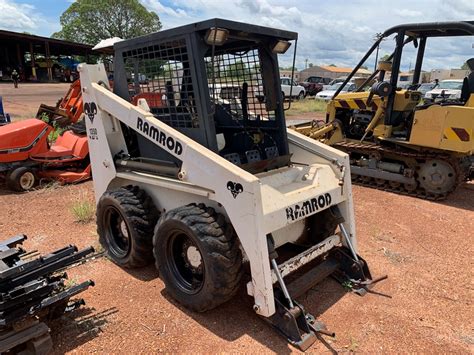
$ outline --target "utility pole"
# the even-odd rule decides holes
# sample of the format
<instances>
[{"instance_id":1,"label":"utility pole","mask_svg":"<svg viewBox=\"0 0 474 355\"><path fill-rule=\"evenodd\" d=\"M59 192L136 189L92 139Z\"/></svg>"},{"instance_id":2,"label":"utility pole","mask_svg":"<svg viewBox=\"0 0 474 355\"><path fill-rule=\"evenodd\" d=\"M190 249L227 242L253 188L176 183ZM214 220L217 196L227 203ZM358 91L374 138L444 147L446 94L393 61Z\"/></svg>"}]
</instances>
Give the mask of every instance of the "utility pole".
<instances>
[{"instance_id":1,"label":"utility pole","mask_svg":"<svg viewBox=\"0 0 474 355\"><path fill-rule=\"evenodd\" d=\"M308 59L305 59L305 69L307 69L308 65Z\"/></svg>"},{"instance_id":2,"label":"utility pole","mask_svg":"<svg viewBox=\"0 0 474 355\"><path fill-rule=\"evenodd\" d=\"M374 66L374 71L378 70L377 69L378 59L380 43L379 44L376 49L376 56ZM374 41L378 41L382 36L384 34L380 33L376 33L374 37Z\"/></svg>"}]
</instances>

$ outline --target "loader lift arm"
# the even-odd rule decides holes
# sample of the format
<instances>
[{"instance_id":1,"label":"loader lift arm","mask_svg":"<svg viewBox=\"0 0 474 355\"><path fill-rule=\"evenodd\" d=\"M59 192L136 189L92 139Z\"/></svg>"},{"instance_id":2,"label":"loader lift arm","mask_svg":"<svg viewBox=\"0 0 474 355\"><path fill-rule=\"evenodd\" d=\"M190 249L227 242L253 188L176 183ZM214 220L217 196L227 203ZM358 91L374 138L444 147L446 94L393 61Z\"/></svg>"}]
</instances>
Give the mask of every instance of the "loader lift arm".
<instances>
[{"instance_id":1,"label":"loader lift arm","mask_svg":"<svg viewBox=\"0 0 474 355\"><path fill-rule=\"evenodd\" d=\"M349 161L346 154L292 131L286 131L278 72L277 50L287 49L297 37L295 33L215 19L122 42L116 45L115 94L99 84L107 79L104 66L81 64L78 68L81 79L98 215L99 239L113 261L126 268L145 264L152 251L167 289L177 301L194 310L204 311L228 300L237 284L242 262L241 248L250 264L251 281L247 283L247 293L254 298L254 311L275 326L292 344L304 349L316 340L315 333L326 331L293 298L306 287L318 282L321 275L335 274L369 284L371 277L365 261L358 255L350 179L348 175ZM238 79L219 63L250 63L252 67L261 67L262 61L274 67L265 69L266 74L261 77L245 70ZM313 270L302 282L288 284L284 278L305 264ZM137 217L145 217L148 224L156 225L151 245L149 231L132 228ZM296 244L300 249L289 258L276 260L276 252L288 244ZM265 103L256 100L253 92L260 83L271 99ZM158 65L179 63L168 78ZM137 209L129 207L132 202L156 213L137 215ZM319 270L315 265L329 259ZM136 106L128 101L136 97ZM216 45L217 31L221 42Z\"/></svg>"}]
</instances>

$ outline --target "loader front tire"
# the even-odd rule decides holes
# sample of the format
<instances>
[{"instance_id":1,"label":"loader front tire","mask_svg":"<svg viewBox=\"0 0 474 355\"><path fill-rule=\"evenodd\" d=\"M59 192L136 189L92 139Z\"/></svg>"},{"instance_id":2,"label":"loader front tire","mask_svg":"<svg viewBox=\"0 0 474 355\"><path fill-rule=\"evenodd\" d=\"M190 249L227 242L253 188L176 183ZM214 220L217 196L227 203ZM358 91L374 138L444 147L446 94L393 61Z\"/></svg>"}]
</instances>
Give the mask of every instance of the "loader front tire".
<instances>
[{"instance_id":1,"label":"loader front tire","mask_svg":"<svg viewBox=\"0 0 474 355\"><path fill-rule=\"evenodd\" d=\"M123 267L130 268L142 267L151 263L153 259L153 247L152 243L153 231L159 216L158 212L151 199L145 191L136 186L126 186L115 190L105 192L98 202L96 215L99 240L108 255L114 262Z\"/></svg>"},{"instance_id":2,"label":"loader front tire","mask_svg":"<svg viewBox=\"0 0 474 355\"><path fill-rule=\"evenodd\" d=\"M163 214L157 224L153 241L156 266L169 294L180 303L191 310L202 312L212 309L232 298L238 289L242 273L242 256L237 237L231 225L226 223L224 216L215 212L215 210L204 205L191 204L174 209Z\"/></svg>"}]
</instances>

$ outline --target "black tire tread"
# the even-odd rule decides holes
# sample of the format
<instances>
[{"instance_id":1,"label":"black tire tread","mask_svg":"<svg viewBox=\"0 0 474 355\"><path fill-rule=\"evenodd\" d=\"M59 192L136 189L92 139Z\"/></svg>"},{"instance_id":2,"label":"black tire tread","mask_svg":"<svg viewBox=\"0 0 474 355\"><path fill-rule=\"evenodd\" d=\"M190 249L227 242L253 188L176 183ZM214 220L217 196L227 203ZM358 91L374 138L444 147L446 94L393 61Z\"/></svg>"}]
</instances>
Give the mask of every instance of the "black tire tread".
<instances>
[{"instance_id":1,"label":"black tire tread","mask_svg":"<svg viewBox=\"0 0 474 355\"><path fill-rule=\"evenodd\" d=\"M113 199L118 202L124 215L133 231L130 231L132 235L132 248L129 254L125 260L118 260L109 254L114 262L126 268L134 268L146 266L153 261L153 246L152 239L154 228L159 217L159 213L149 195L137 186L127 185L118 189L105 192L99 202L97 210L97 230L99 237L99 241L104 248L108 251L107 242L105 238L105 234L101 229L99 210L103 201L109 199Z\"/></svg>"},{"instance_id":2,"label":"black tire tread","mask_svg":"<svg viewBox=\"0 0 474 355\"><path fill-rule=\"evenodd\" d=\"M24 192L24 191L20 184L19 177L26 172L32 172L35 177L35 183L33 186L37 184L37 178L35 173L32 168L24 167L17 167L17 168L10 172L7 176L6 183L7 183L7 187L12 190L18 192Z\"/></svg>"},{"instance_id":3,"label":"black tire tread","mask_svg":"<svg viewBox=\"0 0 474 355\"><path fill-rule=\"evenodd\" d=\"M242 255L237 236L231 225L227 223L224 216L216 212L213 208L207 207L203 204L190 204L167 212L162 215L155 228L155 235L153 239L156 267L160 271L160 275L163 275L161 268L166 267L157 256L159 246L159 235L160 227L166 222L172 220L180 221L187 225L195 234L195 235L205 247L210 261L205 268L212 268L214 277L212 281L214 286L205 294L201 294L198 303L191 299L194 297L188 296L185 306L195 311L202 312L212 309L229 300L235 295L240 285L242 274ZM168 280L164 280L167 288L171 289L171 293L175 292L173 287Z\"/></svg>"}]
</instances>

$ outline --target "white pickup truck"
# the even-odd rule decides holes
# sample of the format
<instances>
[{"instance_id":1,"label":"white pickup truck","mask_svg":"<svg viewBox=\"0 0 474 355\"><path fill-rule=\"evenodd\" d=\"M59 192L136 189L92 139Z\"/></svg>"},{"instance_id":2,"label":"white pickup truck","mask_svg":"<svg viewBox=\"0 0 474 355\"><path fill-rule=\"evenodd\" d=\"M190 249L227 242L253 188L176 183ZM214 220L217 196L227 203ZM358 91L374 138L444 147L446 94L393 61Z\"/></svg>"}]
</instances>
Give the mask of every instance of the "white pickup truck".
<instances>
[{"instance_id":1,"label":"white pickup truck","mask_svg":"<svg viewBox=\"0 0 474 355\"><path fill-rule=\"evenodd\" d=\"M286 100L290 98L299 100L303 99L306 95L306 91L304 87L298 84L290 78L280 77L282 94ZM260 85L254 88L254 95L260 102L264 101L263 89Z\"/></svg>"}]
</instances>

